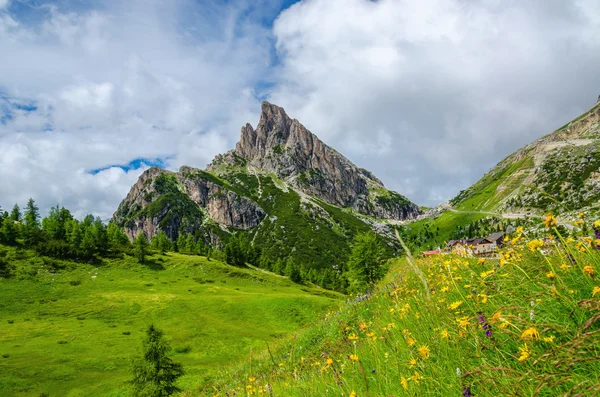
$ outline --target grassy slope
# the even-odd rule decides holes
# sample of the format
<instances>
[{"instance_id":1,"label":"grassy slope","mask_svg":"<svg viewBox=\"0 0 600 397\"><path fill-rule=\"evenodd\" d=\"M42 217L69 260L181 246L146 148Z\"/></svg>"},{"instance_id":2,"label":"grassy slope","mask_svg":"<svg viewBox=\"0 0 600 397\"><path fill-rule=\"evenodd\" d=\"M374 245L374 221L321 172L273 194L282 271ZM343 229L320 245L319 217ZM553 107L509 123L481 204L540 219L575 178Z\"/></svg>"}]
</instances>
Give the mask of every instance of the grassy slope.
<instances>
[{"instance_id":1,"label":"grassy slope","mask_svg":"<svg viewBox=\"0 0 600 397\"><path fill-rule=\"evenodd\" d=\"M183 363L188 373L179 383L184 387L209 379L221 366L245 358L253 347L263 349L267 340L270 344L311 321L316 314L336 305L340 295L293 284L287 279L251 270L235 268L203 257L170 254L152 257L152 266L142 266L129 259L111 261L100 268L87 265L67 264L73 269L51 274L41 269L33 280L0 280L0 396L28 396L48 392L53 396L126 396L124 383L128 378L128 360L139 348L145 327L152 321L165 332L177 352L174 358ZM25 252L17 263L36 271L43 266L41 261Z\"/></svg>"},{"instance_id":2,"label":"grassy slope","mask_svg":"<svg viewBox=\"0 0 600 397\"><path fill-rule=\"evenodd\" d=\"M522 188L523 183L530 171L534 166L533 160L530 156L519 161L511 163L500 169L490 172L468 189L468 194L464 200L457 202L455 207L460 210L471 211L494 211L502 201Z\"/></svg>"},{"instance_id":3,"label":"grassy slope","mask_svg":"<svg viewBox=\"0 0 600 397\"><path fill-rule=\"evenodd\" d=\"M330 314L287 346L270 355L259 357L234 371L223 374L219 384L220 393L191 389L185 396L212 395L225 396L227 392L247 390L267 393L270 388L275 396L460 396L469 387L471 396L531 396L538 389L538 396L575 395L595 396L600 392L600 252L586 243L568 242L562 247L549 243L542 252L539 248L529 249L523 236L505 251L503 260L478 260L447 256L418 260L416 265L424 274L431 292L431 300L426 297L422 283L404 260L399 260L386 279L371 297L358 303L349 303L338 312ZM533 337L523 336L524 330L532 330ZM493 333L486 336L485 323ZM573 262L565 261L566 255L572 255Z\"/></svg>"}]
</instances>

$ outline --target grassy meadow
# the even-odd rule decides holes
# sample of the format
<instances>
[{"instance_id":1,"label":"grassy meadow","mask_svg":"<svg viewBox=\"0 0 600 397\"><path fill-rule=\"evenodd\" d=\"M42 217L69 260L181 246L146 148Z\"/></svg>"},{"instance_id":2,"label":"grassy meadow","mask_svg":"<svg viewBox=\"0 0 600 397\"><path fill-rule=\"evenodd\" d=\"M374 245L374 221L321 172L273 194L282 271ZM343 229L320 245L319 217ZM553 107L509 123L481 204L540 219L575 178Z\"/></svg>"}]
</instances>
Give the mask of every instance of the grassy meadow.
<instances>
[{"instance_id":1,"label":"grassy meadow","mask_svg":"<svg viewBox=\"0 0 600 397\"><path fill-rule=\"evenodd\" d=\"M600 253L597 241L585 236L563 239L555 234L544 240L530 238L520 228L511 237L498 259L482 259L445 255L414 260L398 259L384 280L374 292L330 313L288 345L223 372L214 383L189 389L182 396L229 396L233 395L374 397L379 396L581 396L591 397L600 395Z\"/></svg>"},{"instance_id":2,"label":"grassy meadow","mask_svg":"<svg viewBox=\"0 0 600 397\"><path fill-rule=\"evenodd\" d=\"M129 360L140 348L145 329L151 322L162 329L173 348L173 359L182 363L187 373L179 382L180 387L188 388L212 379L222 368L249 357L251 349L263 351L268 344L273 347L332 307L338 307L341 296L335 293L295 284L283 277L255 270L236 268L204 257L173 254L151 256L147 265L141 265L131 258L109 260L92 265L43 259L26 250L6 249L18 268L16 278L0 279L0 396L38 396L45 392L50 396L128 396L126 382L129 378Z\"/></svg>"}]
</instances>

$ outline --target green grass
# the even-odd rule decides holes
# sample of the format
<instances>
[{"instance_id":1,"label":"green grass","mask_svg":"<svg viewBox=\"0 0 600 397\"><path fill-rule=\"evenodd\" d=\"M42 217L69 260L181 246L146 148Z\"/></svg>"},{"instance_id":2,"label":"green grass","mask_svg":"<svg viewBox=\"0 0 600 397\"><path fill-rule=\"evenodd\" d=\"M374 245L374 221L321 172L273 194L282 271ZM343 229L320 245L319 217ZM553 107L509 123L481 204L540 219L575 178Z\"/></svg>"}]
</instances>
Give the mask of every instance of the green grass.
<instances>
[{"instance_id":1,"label":"green grass","mask_svg":"<svg viewBox=\"0 0 600 397\"><path fill-rule=\"evenodd\" d=\"M386 278L372 295L359 302L348 303L340 310L321 319L287 345L224 371L214 384L204 384L188 390L183 396L206 396L249 395L248 391L269 395L297 397L310 396L460 396L469 388L471 396L598 396L600 385L600 251L582 239L531 247L522 236L513 235L516 243L504 249L502 259L480 261L450 255L417 260L413 265L403 259L397 261ZM422 273L427 285L423 285L414 269Z\"/></svg>"},{"instance_id":2,"label":"green grass","mask_svg":"<svg viewBox=\"0 0 600 397\"><path fill-rule=\"evenodd\" d=\"M443 248L445 244L451 237L454 231L471 223L489 216L481 213L466 213L446 211L437 217L432 219L425 219L411 223L399 229L403 238L411 249L418 251L433 249L439 246Z\"/></svg>"},{"instance_id":3,"label":"green grass","mask_svg":"<svg viewBox=\"0 0 600 397\"><path fill-rule=\"evenodd\" d=\"M340 295L291 283L288 279L255 270L235 268L203 257L174 254L152 256L148 265L139 265L130 258L110 260L98 266L60 262L69 269L54 273L49 272L44 262L27 251L16 252L12 248L9 254L20 269L19 278L0 279L0 396L36 396L43 392L56 396L125 396L129 358L138 351L145 328L152 322L163 330L175 350L174 359L183 363L188 374L180 380L180 386L187 387L209 380L223 367L249 356L251 349L262 350L267 343L274 345L291 333L312 322L317 314L337 305Z\"/></svg>"},{"instance_id":4,"label":"green grass","mask_svg":"<svg viewBox=\"0 0 600 397\"><path fill-rule=\"evenodd\" d=\"M459 210L474 211L493 211L505 199L516 191L520 189L529 172L534 166L533 157L526 157L521 160L508 165L500 169L491 171L471 187L452 200L453 205Z\"/></svg>"}]
</instances>

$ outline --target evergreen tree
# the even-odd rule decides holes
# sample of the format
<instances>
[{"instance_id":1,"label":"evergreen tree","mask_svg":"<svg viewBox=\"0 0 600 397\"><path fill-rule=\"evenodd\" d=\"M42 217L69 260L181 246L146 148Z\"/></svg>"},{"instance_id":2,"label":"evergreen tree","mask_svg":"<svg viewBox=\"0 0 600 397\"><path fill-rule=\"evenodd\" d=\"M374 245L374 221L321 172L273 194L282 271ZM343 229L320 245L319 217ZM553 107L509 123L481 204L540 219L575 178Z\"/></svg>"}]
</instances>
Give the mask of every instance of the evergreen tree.
<instances>
[{"instance_id":1,"label":"evergreen tree","mask_svg":"<svg viewBox=\"0 0 600 397\"><path fill-rule=\"evenodd\" d=\"M179 363L175 363L167 356L171 348L167 342L163 339L163 332L159 330L152 324L146 332L146 336L142 344L142 356L134 358L132 362L132 366L133 378L130 382L132 386L133 396L138 397L164 397L169 396L176 392L181 391L175 385L176 380L184 374L183 366Z\"/></svg>"},{"instance_id":2,"label":"evergreen tree","mask_svg":"<svg viewBox=\"0 0 600 397\"><path fill-rule=\"evenodd\" d=\"M185 242L185 248L184 252L187 254L191 254L190 255L194 253L196 242L193 235L188 233Z\"/></svg>"},{"instance_id":3,"label":"evergreen tree","mask_svg":"<svg viewBox=\"0 0 600 397\"><path fill-rule=\"evenodd\" d=\"M185 252L186 238L184 234L180 232L176 241L176 248L177 252L183 253Z\"/></svg>"},{"instance_id":4,"label":"evergreen tree","mask_svg":"<svg viewBox=\"0 0 600 397\"><path fill-rule=\"evenodd\" d=\"M166 252L171 250L171 241L166 235L164 231L159 231L152 239L152 247L160 251L162 255L166 253Z\"/></svg>"},{"instance_id":5,"label":"evergreen tree","mask_svg":"<svg viewBox=\"0 0 600 397\"><path fill-rule=\"evenodd\" d=\"M56 207L52 207L48 216L42 220L42 230L47 234L50 239L61 240L66 240L66 223L73 219L71 213L66 209L64 207L59 209L58 204Z\"/></svg>"},{"instance_id":6,"label":"evergreen tree","mask_svg":"<svg viewBox=\"0 0 600 397\"><path fill-rule=\"evenodd\" d=\"M15 204L11 212L10 217L14 222L20 222L22 218L22 215L19 206L16 204Z\"/></svg>"},{"instance_id":7,"label":"evergreen tree","mask_svg":"<svg viewBox=\"0 0 600 397\"><path fill-rule=\"evenodd\" d=\"M94 221L91 228L95 244L95 250L98 254L103 255L108 251L108 237L106 227L98 216Z\"/></svg>"},{"instance_id":8,"label":"evergreen tree","mask_svg":"<svg viewBox=\"0 0 600 397\"><path fill-rule=\"evenodd\" d=\"M351 291L356 292L365 290L367 286L373 283L382 277L384 273L383 265L385 252L383 247L374 233L369 232L367 233L360 233L356 235L353 241L353 247L348 261L349 279L351 287Z\"/></svg>"},{"instance_id":9,"label":"evergreen tree","mask_svg":"<svg viewBox=\"0 0 600 397\"><path fill-rule=\"evenodd\" d=\"M286 262L285 273L286 277L287 275L291 281L295 283L300 283L302 280L300 271L299 267L294 261L292 257L289 257Z\"/></svg>"},{"instance_id":10,"label":"evergreen tree","mask_svg":"<svg viewBox=\"0 0 600 397\"><path fill-rule=\"evenodd\" d=\"M113 251L121 251L124 247L128 247L130 243L129 239L123 230L117 226L114 222L108 222L107 231L107 235L109 248Z\"/></svg>"},{"instance_id":11,"label":"evergreen tree","mask_svg":"<svg viewBox=\"0 0 600 397\"><path fill-rule=\"evenodd\" d=\"M92 228L88 228L85 232L81 241L80 247L80 252L83 256L87 258L91 258L96 251L96 240Z\"/></svg>"},{"instance_id":12,"label":"evergreen tree","mask_svg":"<svg viewBox=\"0 0 600 397\"><path fill-rule=\"evenodd\" d=\"M8 245L14 245L16 242L18 236L18 232L17 227L14 221L9 217L8 217L3 220L1 229L0 238L2 242Z\"/></svg>"},{"instance_id":13,"label":"evergreen tree","mask_svg":"<svg viewBox=\"0 0 600 397\"><path fill-rule=\"evenodd\" d=\"M145 263L145 258L148 252L149 243L144 232L140 232L134 241L134 250L135 256L139 263Z\"/></svg>"},{"instance_id":14,"label":"evergreen tree","mask_svg":"<svg viewBox=\"0 0 600 397\"><path fill-rule=\"evenodd\" d=\"M198 238L197 242L196 243L194 253L198 255L205 255L207 252L207 247L204 242L202 238Z\"/></svg>"},{"instance_id":15,"label":"evergreen tree","mask_svg":"<svg viewBox=\"0 0 600 397\"><path fill-rule=\"evenodd\" d=\"M38 241L39 237L40 228L39 217L39 209L36 205L34 200L31 197L28 201L26 209L23 218L23 236L26 243L30 245L34 244Z\"/></svg>"},{"instance_id":16,"label":"evergreen tree","mask_svg":"<svg viewBox=\"0 0 600 397\"><path fill-rule=\"evenodd\" d=\"M234 234L229 240L224 249L225 257L226 262L231 265L238 266L244 266L246 261L244 253L241 246L239 238Z\"/></svg>"},{"instance_id":17,"label":"evergreen tree","mask_svg":"<svg viewBox=\"0 0 600 397\"><path fill-rule=\"evenodd\" d=\"M273 265L273 267L272 271L278 274L283 275L284 273L285 267L283 262L281 258L278 258L276 262Z\"/></svg>"},{"instance_id":18,"label":"evergreen tree","mask_svg":"<svg viewBox=\"0 0 600 397\"><path fill-rule=\"evenodd\" d=\"M75 254L79 253L80 248L83 236L80 224L77 220L73 219L66 223L65 227L66 229L67 241L71 247L71 251Z\"/></svg>"}]
</instances>

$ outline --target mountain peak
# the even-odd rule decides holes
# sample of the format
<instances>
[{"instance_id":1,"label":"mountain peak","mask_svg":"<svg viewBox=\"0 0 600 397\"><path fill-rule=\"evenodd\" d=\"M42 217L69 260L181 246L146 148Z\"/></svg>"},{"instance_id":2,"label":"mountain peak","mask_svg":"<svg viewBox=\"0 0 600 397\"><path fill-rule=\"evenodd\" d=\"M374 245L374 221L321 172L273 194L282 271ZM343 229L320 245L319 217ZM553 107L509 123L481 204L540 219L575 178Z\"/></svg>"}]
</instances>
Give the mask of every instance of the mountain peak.
<instances>
[{"instance_id":1,"label":"mountain peak","mask_svg":"<svg viewBox=\"0 0 600 397\"><path fill-rule=\"evenodd\" d=\"M240 139L234 151L217 157L208 168L214 170L215 166L224 162L234 164L238 163L240 158L244 159L249 166L271 172L299 191L318 198L328 203L345 207L351 207L364 214L385 218L404 219L416 216L419 212L419 208L400 194L387 190L381 182L369 172L359 168L345 157L327 145L302 125L298 120L290 118L282 107L264 101L261 105L261 116L255 130L249 123L242 127ZM385 198L377 196L382 194Z\"/></svg>"}]
</instances>

